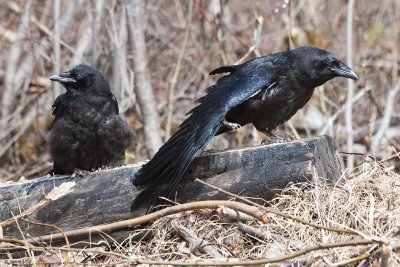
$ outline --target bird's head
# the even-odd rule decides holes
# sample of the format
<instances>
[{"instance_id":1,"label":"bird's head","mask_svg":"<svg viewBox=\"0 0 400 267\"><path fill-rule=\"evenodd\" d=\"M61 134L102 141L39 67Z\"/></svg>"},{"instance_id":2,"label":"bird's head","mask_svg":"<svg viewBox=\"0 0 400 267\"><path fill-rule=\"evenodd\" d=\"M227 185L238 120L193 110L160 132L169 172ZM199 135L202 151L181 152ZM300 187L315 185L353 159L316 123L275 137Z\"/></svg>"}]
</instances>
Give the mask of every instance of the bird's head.
<instances>
[{"instance_id":1,"label":"bird's head","mask_svg":"<svg viewBox=\"0 0 400 267\"><path fill-rule=\"evenodd\" d=\"M82 92L89 91L94 94L110 93L110 89L108 84L105 80L101 73L96 69L90 66L84 64L80 64L72 68L71 70L52 75L49 79L61 83L66 89L68 91L70 90Z\"/></svg>"},{"instance_id":2,"label":"bird's head","mask_svg":"<svg viewBox=\"0 0 400 267\"><path fill-rule=\"evenodd\" d=\"M291 50L292 54L296 59L296 61L303 63L298 65L302 74L301 77L307 77L308 82L312 83L313 87L319 86L333 78L338 77L342 77L349 78L355 80L359 78L352 69L342 62L329 52L316 47L306 46Z\"/></svg>"}]
</instances>

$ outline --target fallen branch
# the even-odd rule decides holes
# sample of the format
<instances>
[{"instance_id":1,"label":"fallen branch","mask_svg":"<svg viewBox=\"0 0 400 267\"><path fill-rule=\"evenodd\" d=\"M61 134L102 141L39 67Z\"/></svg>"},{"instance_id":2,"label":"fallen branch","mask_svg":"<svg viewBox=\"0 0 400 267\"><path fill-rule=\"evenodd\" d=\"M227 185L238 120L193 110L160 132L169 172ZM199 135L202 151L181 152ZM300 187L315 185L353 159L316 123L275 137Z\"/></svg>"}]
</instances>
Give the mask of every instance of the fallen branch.
<instances>
[{"instance_id":1,"label":"fallen branch","mask_svg":"<svg viewBox=\"0 0 400 267\"><path fill-rule=\"evenodd\" d=\"M70 244L68 239L63 230L59 227L55 225L43 223L36 222L25 219L21 219L29 223L43 226L50 227L55 229L59 232L64 236L65 244L66 242L67 247L70 247Z\"/></svg>"},{"instance_id":2,"label":"fallen branch","mask_svg":"<svg viewBox=\"0 0 400 267\"><path fill-rule=\"evenodd\" d=\"M11 238L4 238L0 237L0 242L11 243L11 244L15 244L19 245L24 246L27 244L22 240ZM0 244L1 246L0 245L0 250L2 250L4 248L3 245Z\"/></svg>"},{"instance_id":3,"label":"fallen branch","mask_svg":"<svg viewBox=\"0 0 400 267\"><path fill-rule=\"evenodd\" d=\"M249 215L237 211L226 207L222 207L217 209L217 212L222 215L234 220L243 222L250 221L253 219L252 217L248 216Z\"/></svg>"},{"instance_id":4,"label":"fallen branch","mask_svg":"<svg viewBox=\"0 0 400 267\"><path fill-rule=\"evenodd\" d=\"M171 224L175 231L188 243L191 250L196 249L202 253L208 254L209 255L213 258L218 259L225 259L218 251L217 249L210 245L208 245L206 241L198 237L197 236L192 230L186 227L181 224L176 220L172 220Z\"/></svg>"},{"instance_id":5,"label":"fallen branch","mask_svg":"<svg viewBox=\"0 0 400 267\"><path fill-rule=\"evenodd\" d=\"M106 255L111 255L119 257L131 262L143 264L158 265L187 266L226 266L249 265L257 265L280 262L298 257L313 251L334 248L374 244L376 241L366 240L352 240L354 241L335 243L327 243L317 244L284 256L277 257L270 259L266 259L252 260L228 262L216 261L199 261L195 262L173 261L150 261L135 259L118 253L87 248L85 251L90 253L91 252ZM33 251L46 251L51 250L58 251L56 250L65 251L75 251L79 252L83 249L78 249L58 247L47 248L41 247L36 247L24 242L24 241L6 238L0 238L0 242L8 242L28 246L26 249ZM14 249L25 249L21 247L9 248L11 247L6 248L0 247L0 251L8 251Z\"/></svg>"},{"instance_id":6,"label":"fallen branch","mask_svg":"<svg viewBox=\"0 0 400 267\"><path fill-rule=\"evenodd\" d=\"M250 260L242 261L229 262L213 261L199 261L195 262L173 261L148 261L136 260L136 262L141 264L158 265L186 266L227 266L250 265L259 265L280 262L298 257L313 251L333 248L355 246L372 244L376 241L366 240L361 240L355 240L347 242L333 243L323 243L314 245L286 255L269 259Z\"/></svg>"},{"instance_id":7,"label":"fallen branch","mask_svg":"<svg viewBox=\"0 0 400 267\"><path fill-rule=\"evenodd\" d=\"M245 233L251 236L253 236L257 238L261 238L261 239L266 241L271 239L271 237L269 236L262 230L252 226L244 224L244 223L239 222L238 221L237 226L240 231Z\"/></svg>"},{"instance_id":8,"label":"fallen branch","mask_svg":"<svg viewBox=\"0 0 400 267\"><path fill-rule=\"evenodd\" d=\"M129 262L136 261L136 260L131 257L120 254L115 252L102 250L98 249L89 248L81 249L76 248L54 247L39 247L28 244L27 245L29 246L29 250L34 251L44 252L45 251L52 251L59 252L57 251L76 252L80 252L84 251L86 253L96 253L102 255L116 256L117 257L122 258L129 261ZM6 248L0 247L0 251L6 251L14 249L25 249L25 247L20 247ZM16 243L17 245L17 240L10 239L7 238L8 241L12 240L11 241L10 243ZM4 237L2 240L0 237L0 241L3 241Z\"/></svg>"},{"instance_id":9,"label":"fallen branch","mask_svg":"<svg viewBox=\"0 0 400 267\"><path fill-rule=\"evenodd\" d=\"M217 210L218 214L224 216L220 218L220 221L225 222L227 222L235 224L240 231L251 236L252 236L263 239L264 240L268 240L270 237L261 229L248 225L247 225L242 222L251 221L253 218L245 214L231 209L226 207L222 207L218 209Z\"/></svg>"},{"instance_id":10,"label":"fallen branch","mask_svg":"<svg viewBox=\"0 0 400 267\"><path fill-rule=\"evenodd\" d=\"M66 231L64 233L69 239L83 236L109 232L126 228L130 228L134 226L146 223L159 218L185 211L200 209L214 209L223 206L242 212L259 220L265 223L268 223L268 219L266 213L255 207L242 203L231 201L226 201L217 200L213 201L203 201L193 202L166 208L162 210L139 217L132 219L106 224L84 228L76 230ZM65 237L60 233L55 234L50 234L33 238L26 240L30 243L38 241L42 242L53 241L60 241Z\"/></svg>"}]
</instances>

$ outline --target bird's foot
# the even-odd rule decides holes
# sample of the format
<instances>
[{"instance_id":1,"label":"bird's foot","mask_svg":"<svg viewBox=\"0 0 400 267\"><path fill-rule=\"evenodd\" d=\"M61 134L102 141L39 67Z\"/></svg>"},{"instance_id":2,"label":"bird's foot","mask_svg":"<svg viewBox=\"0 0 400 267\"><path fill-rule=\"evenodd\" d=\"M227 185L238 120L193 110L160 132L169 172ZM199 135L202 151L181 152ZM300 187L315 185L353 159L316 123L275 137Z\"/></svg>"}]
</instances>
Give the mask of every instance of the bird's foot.
<instances>
[{"instance_id":1,"label":"bird's foot","mask_svg":"<svg viewBox=\"0 0 400 267\"><path fill-rule=\"evenodd\" d=\"M91 172L87 170L78 169L74 169L74 172L72 173L71 178L78 177L83 177L87 175L87 174Z\"/></svg>"},{"instance_id":2,"label":"bird's foot","mask_svg":"<svg viewBox=\"0 0 400 267\"><path fill-rule=\"evenodd\" d=\"M228 122L225 118L222 123L224 128L231 130L235 130L241 127L241 125L237 123Z\"/></svg>"},{"instance_id":3,"label":"bird's foot","mask_svg":"<svg viewBox=\"0 0 400 267\"><path fill-rule=\"evenodd\" d=\"M56 175L56 172L54 168L53 168L47 172L46 175L47 176L48 175L52 176Z\"/></svg>"},{"instance_id":4,"label":"bird's foot","mask_svg":"<svg viewBox=\"0 0 400 267\"><path fill-rule=\"evenodd\" d=\"M261 145L266 145L276 143L283 143L290 142L295 140L295 138L291 136L287 137L283 137L274 135L272 132L268 131L264 131L264 132L267 136L270 139L262 141Z\"/></svg>"}]
</instances>

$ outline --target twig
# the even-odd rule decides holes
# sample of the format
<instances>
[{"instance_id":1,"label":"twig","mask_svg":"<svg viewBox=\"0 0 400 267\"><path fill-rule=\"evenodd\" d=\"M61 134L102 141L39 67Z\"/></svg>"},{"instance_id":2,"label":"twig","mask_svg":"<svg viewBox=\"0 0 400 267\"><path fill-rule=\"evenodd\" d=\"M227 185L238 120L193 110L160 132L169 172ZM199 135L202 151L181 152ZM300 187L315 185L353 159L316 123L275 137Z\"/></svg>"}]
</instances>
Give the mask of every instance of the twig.
<instances>
[{"instance_id":1,"label":"twig","mask_svg":"<svg viewBox=\"0 0 400 267\"><path fill-rule=\"evenodd\" d=\"M254 218L248 215L226 207L221 207L217 209L217 211L218 213L224 216L234 220L243 222L250 221Z\"/></svg>"},{"instance_id":2,"label":"twig","mask_svg":"<svg viewBox=\"0 0 400 267\"><path fill-rule=\"evenodd\" d=\"M174 229L189 245L191 249L196 249L200 251L201 253L205 253L216 259L223 259L226 257L224 257L212 246L207 244L207 242L202 239L201 239L190 229L186 227L181 224L176 220L172 220L171 224Z\"/></svg>"},{"instance_id":3,"label":"twig","mask_svg":"<svg viewBox=\"0 0 400 267\"><path fill-rule=\"evenodd\" d=\"M364 260L370 257L371 255L368 253L364 253L364 254L348 259L340 262L335 263L331 263L327 264L331 267L334 267L345 266Z\"/></svg>"},{"instance_id":4,"label":"twig","mask_svg":"<svg viewBox=\"0 0 400 267\"><path fill-rule=\"evenodd\" d=\"M274 210L270 208L267 208L255 202L245 198L229 192L224 190L220 188L207 183L204 181L197 179L194 180L212 188L228 195L234 197L243 201L251 205L253 205L262 209L267 212L275 214L281 216L285 218L291 219L316 228L335 232L353 234L358 234L358 233L352 230L348 229L342 229L330 227L323 226L310 222L307 221L299 217L292 215L283 213L279 211Z\"/></svg>"},{"instance_id":5,"label":"twig","mask_svg":"<svg viewBox=\"0 0 400 267\"><path fill-rule=\"evenodd\" d=\"M80 252L84 251L87 253L94 253L104 255L116 256L117 257L122 258L129 261L130 262L135 262L136 260L131 257L125 255L110 251L106 251L97 249L89 248L82 249L74 248L56 247L52 246L51 248L39 247L38 247L27 244L28 245L29 245L29 249L32 251L59 251L76 252ZM14 250L21 249L20 247L8 248L6 248L0 247L0 251ZM13 240L13 243L17 243L19 241ZM8 240L12 240L13 239L6 239ZM3 240L1 239L0 239L1 242Z\"/></svg>"},{"instance_id":6,"label":"twig","mask_svg":"<svg viewBox=\"0 0 400 267\"><path fill-rule=\"evenodd\" d=\"M347 134L347 151L353 151L353 147L354 139L353 135L352 114L353 101L354 85L354 81L350 79L347 80L348 88L346 106L345 118ZM347 23L346 32L346 43L347 65L352 68L353 56L352 44L353 42L353 18L354 4L354 0L349 0L348 3ZM352 172L354 165L354 158L351 154L347 160L347 168L349 172Z\"/></svg>"},{"instance_id":7,"label":"twig","mask_svg":"<svg viewBox=\"0 0 400 267\"><path fill-rule=\"evenodd\" d=\"M59 22L60 11L61 1L59 0L55 0L54 3L54 38L53 42L54 62L54 73L59 73L61 69L60 67L61 49L59 39L60 41L60 20ZM61 91L60 86L58 83L54 83L54 85L53 85L56 89L56 94L58 95L60 91Z\"/></svg>"},{"instance_id":8,"label":"twig","mask_svg":"<svg viewBox=\"0 0 400 267\"><path fill-rule=\"evenodd\" d=\"M385 168L381 161L380 161L375 157L374 156L363 153L352 152L338 151L339 154L350 155L356 156L360 156L364 157L369 158L376 163L382 168L380 169L384 169Z\"/></svg>"},{"instance_id":9,"label":"twig","mask_svg":"<svg viewBox=\"0 0 400 267\"><path fill-rule=\"evenodd\" d=\"M25 236L22 230L21 229L17 219L16 218L12 212L11 212L15 221L15 223L23 239L22 243L23 241L25 248L28 251L26 251L31 259L33 264L34 262L35 264L35 258L33 254L29 249L30 247L27 241L26 240Z\"/></svg>"},{"instance_id":10,"label":"twig","mask_svg":"<svg viewBox=\"0 0 400 267\"><path fill-rule=\"evenodd\" d=\"M258 219L264 223L268 222L266 213L258 209L258 208L242 203L231 201L214 200L216 201L202 201L187 203L180 205L169 207L162 210L139 217L132 219L106 224L95 226L74 230L64 232L67 237L71 239L77 237L105 232L110 232L121 229L127 228L146 223L159 218L185 211L200 209L211 209L225 206L239 211ZM35 237L35 239L28 239L28 242L31 243L37 240L42 242L63 240L64 236L58 233L56 234L52 234Z\"/></svg>"},{"instance_id":11,"label":"twig","mask_svg":"<svg viewBox=\"0 0 400 267\"><path fill-rule=\"evenodd\" d=\"M301 139L301 138L298 132L290 120L286 122L288 123L287 124L292 132L296 140L297 138L297 140Z\"/></svg>"},{"instance_id":12,"label":"twig","mask_svg":"<svg viewBox=\"0 0 400 267\"><path fill-rule=\"evenodd\" d=\"M330 117L329 117L327 122L323 128L319 131L318 135L324 135L328 133L328 131L332 126L334 121L344 112L346 112L346 111L348 107L346 106L336 109L338 110ZM371 91L372 89L372 87L371 86L367 86L364 90L362 90L355 95L352 100L353 105L355 103L362 98L365 94L366 93Z\"/></svg>"},{"instance_id":13,"label":"twig","mask_svg":"<svg viewBox=\"0 0 400 267\"><path fill-rule=\"evenodd\" d=\"M193 1L188 1L188 15L186 24L186 28L183 41L182 46L180 50L175 68L175 70L170 82L170 86L168 94L168 101L167 112L166 127L165 140L168 140L171 135L171 129L172 117L174 102L175 89L181 67L182 59L187 46L188 40L190 35L190 31L192 22Z\"/></svg>"},{"instance_id":14,"label":"twig","mask_svg":"<svg viewBox=\"0 0 400 267\"><path fill-rule=\"evenodd\" d=\"M201 3L201 1L196 1L195 3L197 7L200 14L204 19L210 26L211 30L213 33L215 39L216 39L218 46L219 50L223 65L227 65L228 63L227 57L222 43L219 37L218 30L214 22L210 20L207 16L206 11L204 7Z\"/></svg>"},{"instance_id":15,"label":"twig","mask_svg":"<svg viewBox=\"0 0 400 267\"><path fill-rule=\"evenodd\" d=\"M352 241L336 243L323 243L314 245L283 256L267 259L251 260L230 262L200 261L194 262L172 261L149 261L135 260L139 263L144 264L182 266L227 266L250 265L257 265L273 263L279 262L287 260L301 256L310 252L325 249L354 246L374 244L374 241L366 240L352 240Z\"/></svg>"},{"instance_id":16,"label":"twig","mask_svg":"<svg viewBox=\"0 0 400 267\"><path fill-rule=\"evenodd\" d=\"M400 29L399 31L400 22L399 24L400 18L400 5L398 1L394 1L394 10L393 8L394 14L393 13L394 18L392 20L393 22L392 27L393 31L392 36L393 40L392 45L393 43L392 54L393 52L392 61L392 66L393 64L392 71L392 83L394 83L398 80L399 66L398 62L400 54L399 52L399 48L398 41L400 37Z\"/></svg>"},{"instance_id":17,"label":"twig","mask_svg":"<svg viewBox=\"0 0 400 267\"><path fill-rule=\"evenodd\" d=\"M240 231L253 237L260 238L264 240L269 240L270 238L264 231L258 228L244 224L244 223L236 221L234 218L232 219L226 216L223 215L218 217L219 222L224 223L234 224Z\"/></svg>"},{"instance_id":18,"label":"twig","mask_svg":"<svg viewBox=\"0 0 400 267\"><path fill-rule=\"evenodd\" d=\"M22 240L12 238L8 238L0 237L0 242L10 243L13 244L17 244L22 246L26 246L27 244ZM3 247L1 246L0 246L1 249ZM29 243L28 246L30 245Z\"/></svg>"},{"instance_id":19,"label":"twig","mask_svg":"<svg viewBox=\"0 0 400 267\"><path fill-rule=\"evenodd\" d=\"M63 230L59 227L55 225L44 223L35 222L30 220L24 219L22 219L22 220L31 224L39 225L49 227L54 228L61 233L64 237L65 242L68 248L69 246L70 248L70 244L68 238L65 234ZM33 239L35 238L30 238Z\"/></svg>"},{"instance_id":20,"label":"twig","mask_svg":"<svg viewBox=\"0 0 400 267\"><path fill-rule=\"evenodd\" d=\"M252 226L244 224L245 223L238 222L237 225L238 229L243 232L252 236L263 239L264 240L269 240L270 238L270 236L269 236L263 231L262 230Z\"/></svg>"},{"instance_id":21,"label":"twig","mask_svg":"<svg viewBox=\"0 0 400 267\"><path fill-rule=\"evenodd\" d=\"M389 161L396 158L399 159L400 159L400 153L395 151L395 154L391 156L389 156L389 157L382 160L381 161L382 163L385 162Z\"/></svg>"},{"instance_id":22,"label":"twig","mask_svg":"<svg viewBox=\"0 0 400 267\"><path fill-rule=\"evenodd\" d=\"M400 81L398 81L396 85L389 92L387 96L386 102L386 106L384 112L383 120L381 125L378 131L373 137L373 139L371 149L373 153L376 153L379 145L388 128L390 124L390 120L392 116L393 111L393 107L396 100L396 96L400 90Z\"/></svg>"}]
</instances>

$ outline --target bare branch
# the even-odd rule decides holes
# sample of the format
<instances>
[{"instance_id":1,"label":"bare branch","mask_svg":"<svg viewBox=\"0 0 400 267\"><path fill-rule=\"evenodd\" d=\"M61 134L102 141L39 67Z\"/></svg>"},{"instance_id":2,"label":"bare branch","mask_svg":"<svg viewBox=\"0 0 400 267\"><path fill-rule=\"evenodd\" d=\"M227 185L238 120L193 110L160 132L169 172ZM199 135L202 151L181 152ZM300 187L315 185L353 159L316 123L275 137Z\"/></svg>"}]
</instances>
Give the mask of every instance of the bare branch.
<instances>
[{"instance_id":1,"label":"bare branch","mask_svg":"<svg viewBox=\"0 0 400 267\"><path fill-rule=\"evenodd\" d=\"M146 45L144 35L142 11L144 3L140 0L133 0L131 1L123 1L123 4L127 10L128 18L128 28L131 34L129 42L130 42L133 49L133 63L135 75L135 87L137 99L142 114L142 118L144 125L144 132L145 146L149 157L153 156L161 145L162 144L159 127L159 119L155 104L156 103L151 85L147 67L147 56Z\"/></svg>"},{"instance_id":2,"label":"bare branch","mask_svg":"<svg viewBox=\"0 0 400 267\"><path fill-rule=\"evenodd\" d=\"M168 96L168 106L167 110L166 129L165 140L168 140L171 134L171 127L173 110L174 102L175 89L179 74L182 60L187 44L190 33L191 24L192 20L193 2L194 1L189 1L188 3L189 7L188 16L186 24L186 28L184 38L181 49L180 50L175 68L175 70L172 78L171 78L169 91Z\"/></svg>"},{"instance_id":3,"label":"bare branch","mask_svg":"<svg viewBox=\"0 0 400 267\"><path fill-rule=\"evenodd\" d=\"M224 258L213 246L209 245L208 245L206 241L198 237L192 230L187 227L186 227L181 224L176 220L172 220L171 224L174 229L189 245L191 249L196 249L203 253L205 253L216 259L224 259Z\"/></svg>"},{"instance_id":4,"label":"bare branch","mask_svg":"<svg viewBox=\"0 0 400 267\"><path fill-rule=\"evenodd\" d=\"M347 79L348 88L345 117L347 134L347 150L351 152L353 151L353 146L354 140L353 135L352 112L353 103L354 85L354 81L351 79ZM353 22L354 0L348 0L348 6L346 36L346 43L347 65L352 68L353 62L353 50L352 46L353 42ZM354 156L350 154L347 160L347 169L350 173L354 168Z\"/></svg>"},{"instance_id":5,"label":"bare branch","mask_svg":"<svg viewBox=\"0 0 400 267\"><path fill-rule=\"evenodd\" d=\"M390 125L390 121L393 113L394 104L396 101L396 96L400 90L400 81L398 81L396 85L389 92L387 96L385 109L384 112L383 120L378 131L373 137L373 139L371 149L373 153L377 153L379 144L381 143L384 136L387 130Z\"/></svg>"}]
</instances>

